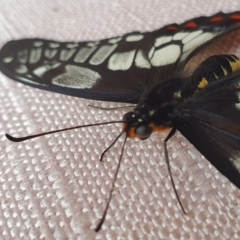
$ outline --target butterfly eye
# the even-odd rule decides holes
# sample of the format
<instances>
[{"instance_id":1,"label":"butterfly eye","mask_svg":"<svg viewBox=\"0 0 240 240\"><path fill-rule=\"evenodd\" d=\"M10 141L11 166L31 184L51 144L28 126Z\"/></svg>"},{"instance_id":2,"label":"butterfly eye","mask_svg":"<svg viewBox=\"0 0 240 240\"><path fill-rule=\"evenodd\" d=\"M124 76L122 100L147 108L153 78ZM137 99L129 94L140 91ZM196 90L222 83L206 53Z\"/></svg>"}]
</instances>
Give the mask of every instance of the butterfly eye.
<instances>
[{"instance_id":1,"label":"butterfly eye","mask_svg":"<svg viewBox=\"0 0 240 240\"><path fill-rule=\"evenodd\" d=\"M133 112L126 112L128 113L124 114L123 119L123 121L127 121L133 116Z\"/></svg>"},{"instance_id":2,"label":"butterfly eye","mask_svg":"<svg viewBox=\"0 0 240 240\"><path fill-rule=\"evenodd\" d=\"M137 127L135 131L138 136L141 140L145 140L146 139L150 136L153 131L153 129L149 126L140 126L138 127Z\"/></svg>"}]
</instances>

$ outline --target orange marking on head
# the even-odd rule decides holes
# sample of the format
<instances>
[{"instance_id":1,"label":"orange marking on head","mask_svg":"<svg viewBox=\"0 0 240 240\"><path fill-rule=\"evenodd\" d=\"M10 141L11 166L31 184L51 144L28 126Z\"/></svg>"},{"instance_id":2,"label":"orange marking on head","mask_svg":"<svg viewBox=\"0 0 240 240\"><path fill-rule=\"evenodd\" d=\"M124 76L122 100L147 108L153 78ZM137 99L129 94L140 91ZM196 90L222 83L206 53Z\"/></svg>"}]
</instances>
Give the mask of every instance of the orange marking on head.
<instances>
[{"instance_id":1,"label":"orange marking on head","mask_svg":"<svg viewBox=\"0 0 240 240\"><path fill-rule=\"evenodd\" d=\"M131 127L127 133L128 137L130 138L134 138L138 137L138 136L135 131L135 127Z\"/></svg>"},{"instance_id":2,"label":"orange marking on head","mask_svg":"<svg viewBox=\"0 0 240 240\"><path fill-rule=\"evenodd\" d=\"M197 24L193 21L191 21L185 24L186 29L187 28L196 28L197 26Z\"/></svg>"},{"instance_id":3,"label":"orange marking on head","mask_svg":"<svg viewBox=\"0 0 240 240\"><path fill-rule=\"evenodd\" d=\"M171 25L170 26L169 25L167 29L171 31L175 31L179 28L175 27L177 26Z\"/></svg>"},{"instance_id":4,"label":"orange marking on head","mask_svg":"<svg viewBox=\"0 0 240 240\"><path fill-rule=\"evenodd\" d=\"M212 19L209 21L214 22L219 22L223 20L223 17L221 17L217 16L217 17L210 18Z\"/></svg>"},{"instance_id":5,"label":"orange marking on head","mask_svg":"<svg viewBox=\"0 0 240 240\"><path fill-rule=\"evenodd\" d=\"M123 129L127 134L129 138L134 138L138 137L136 133L135 132L135 127L130 127L130 130L129 128L127 124L128 123L123 123Z\"/></svg>"},{"instance_id":6,"label":"orange marking on head","mask_svg":"<svg viewBox=\"0 0 240 240\"><path fill-rule=\"evenodd\" d=\"M240 14L234 14L230 16L230 19L236 20L240 20Z\"/></svg>"}]
</instances>

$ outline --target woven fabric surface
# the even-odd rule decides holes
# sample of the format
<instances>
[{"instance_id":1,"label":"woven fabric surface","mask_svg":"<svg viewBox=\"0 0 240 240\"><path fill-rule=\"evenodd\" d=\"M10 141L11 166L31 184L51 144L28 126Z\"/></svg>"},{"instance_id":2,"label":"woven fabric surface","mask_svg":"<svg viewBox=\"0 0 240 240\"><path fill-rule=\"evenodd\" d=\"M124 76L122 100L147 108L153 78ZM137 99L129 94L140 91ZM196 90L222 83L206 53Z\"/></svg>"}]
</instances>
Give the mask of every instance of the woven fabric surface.
<instances>
[{"instance_id":1,"label":"woven fabric surface","mask_svg":"<svg viewBox=\"0 0 240 240\"><path fill-rule=\"evenodd\" d=\"M168 147L173 175L183 204L188 214L184 216L177 202L169 180L164 158L162 141L166 135L153 134L146 142L129 138L127 142L112 201L103 228L99 233L95 233L94 229L103 213L109 193L119 157L122 143L122 138L106 155L103 163L99 163L99 157L102 152L114 139L121 130L121 125L94 127L60 133L20 143L12 143L5 138L6 131L15 136L23 136L78 125L122 119L125 110L104 111L87 107L88 103L103 107L124 106L124 104L108 103L86 100L35 89L10 80L1 73L0 111L0 239L183 239L240 239L240 192L207 161L185 138L178 134L169 141ZM0 0L0 46L12 39L36 37L67 41L78 41L102 39L134 31L150 31L174 22L180 23L197 16L214 14L219 11L229 12L240 10L239 0L204 0L200 1L194 0L173 1L159 0L86 0L82 1L46 0L17 1L11 0ZM240 55L240 34L231 35L218 43L218 49L228 48L231 53Z\"/></svg>"}]
</instances>

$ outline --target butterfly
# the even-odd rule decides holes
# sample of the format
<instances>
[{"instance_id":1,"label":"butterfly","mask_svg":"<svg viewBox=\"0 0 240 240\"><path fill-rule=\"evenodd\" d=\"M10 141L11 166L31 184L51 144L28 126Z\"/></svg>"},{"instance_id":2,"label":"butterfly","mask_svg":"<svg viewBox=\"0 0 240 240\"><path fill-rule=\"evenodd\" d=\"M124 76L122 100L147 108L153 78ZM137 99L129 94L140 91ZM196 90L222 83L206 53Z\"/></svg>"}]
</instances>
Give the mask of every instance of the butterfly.
<instances>
[{"instance_id":1,"label":"butterfly","mask_svg":"<svg viewBox=\"0 0 240 240\"><path fill-rule=\"evenodd\" d=\"M221 12L209 17L200 17L192 19L181 24L171 24L152 32L135 32L116 37L98 41L76 42L59 42L42 39L24 39L11 41L5 44L0 51L0 70L7 76L17 81L33 87L82 98L106 101L112 101L137 104L134 110L125 114L122 121L123 128L120 134L108 149L126 132L126 135L122 150L128 137L132 138L137 137L143 140L148 138L153 132L160 132L166 129L170 129L170 133L164 142L165 146L165 154L169 172L171 174L168 158L166 143L177 131L181 132L213 165L235 185L240 189L240 60L234 55L221 55L211 56L204 60L191 74L186 75L184 71L187 65L198 52L205 46L226 34L240 28L240 11L226 14ZM16 141L18 140L7 134L8 139ZM40 135L17 139L26 140ZM99 230L106 214L106 210L104 216L97 230Z\"/></svg>"}]
</instances>

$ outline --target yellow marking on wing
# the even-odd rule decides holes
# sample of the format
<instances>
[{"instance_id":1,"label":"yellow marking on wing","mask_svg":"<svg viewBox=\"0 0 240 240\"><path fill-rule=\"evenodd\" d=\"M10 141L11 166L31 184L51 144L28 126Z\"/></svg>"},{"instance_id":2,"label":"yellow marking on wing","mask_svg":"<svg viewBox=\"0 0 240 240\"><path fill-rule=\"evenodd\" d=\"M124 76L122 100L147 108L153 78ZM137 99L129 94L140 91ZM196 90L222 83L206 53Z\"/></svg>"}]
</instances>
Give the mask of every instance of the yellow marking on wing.
<instances>
[{"instance_id":1,"label":"yellow marking on wing","mask_svg":"<svg viewBox=\"0 0 240 240\"><path fill-rule=\"evenodd\" d=\"M149 112L149 116L153 116L154 115L156 111L154 110L150 110Z\"/></svg>"},{"instance_id":2,"label":"yellow marking on wing","mask_svg":"<svg viewBox=\"0 0 240 240\"><path fill-rule=\"evenodd\" d=\"M203 88L207 87L208 86L208 82L206 78L202 78L202 79L198 85L198 88L202 89ZM215 73L214 72L214 74L215 74Z\"/></svg>"},{"instance_id":3,"label":"yellow marking on wing","mask_svg":"<svg viewBox=\"0 0 240 240\"><path fill-rule=\"evenodd\" d=\"M181 91L178 91L174 93L174 98L181 98Z\"/></svg>"},{"instance_id":4,"label":"yellow marking on wing","mask_svg":"<svg viewBox=\"0 0 240 240\"><path fill-rule=\"evenodd\" d=\"M225 76L229 74L228 73L227 69L221 66L222 69ZM229 63L230 65L230 62Z\"/></svg>"},{"instance_id":5,"label":"yellow marking on wing","mask_svg":"<svg viewBox=\"0 0 240 240\"><path fill-rule=\"evenodd\" d=\"M232 72L234 72L238 70L240 70L240 60L238 59L235 60L237 61L229 61L230 66L232 70Z\"/></svg>"},{"instance_id":6,"label":"yellow marking on wing","mask_svg":"<svg viewBox=\"0 0 240 240\"><path fill-rule=\"evenodd\" d=\"M219 78L214 71L213 73L216 79L220 79Z\"/></svg>"}]
</instances>

